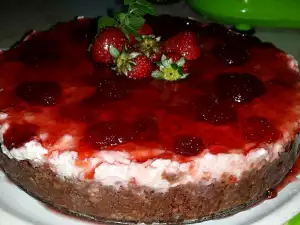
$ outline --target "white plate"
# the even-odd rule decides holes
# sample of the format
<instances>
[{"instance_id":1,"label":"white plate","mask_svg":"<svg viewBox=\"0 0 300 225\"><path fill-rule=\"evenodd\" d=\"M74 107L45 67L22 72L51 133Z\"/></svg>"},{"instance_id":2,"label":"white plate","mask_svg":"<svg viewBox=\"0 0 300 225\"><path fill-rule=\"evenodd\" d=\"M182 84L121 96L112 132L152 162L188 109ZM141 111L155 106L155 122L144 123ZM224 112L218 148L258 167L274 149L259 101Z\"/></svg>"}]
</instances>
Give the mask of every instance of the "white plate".
<instances>
[{"instance_id":1,"label":"white plate","mask_svg":"<svg viewBox=\"0 0 300 225\"><path fill-rule=\"evenodd\" d=\"M8 180L2 172L0 172L0 225L90 225L95 223L92 223L83 221L57 213L51 210L44 205L28 195ZM201 225L277 225L281 225L300 211L300 179L289 185L279 192L277 197L271 200L267 200L260 204L248 210L227 218L219 220L215 220L201 223Z\"/></svg>"}]
</instances>

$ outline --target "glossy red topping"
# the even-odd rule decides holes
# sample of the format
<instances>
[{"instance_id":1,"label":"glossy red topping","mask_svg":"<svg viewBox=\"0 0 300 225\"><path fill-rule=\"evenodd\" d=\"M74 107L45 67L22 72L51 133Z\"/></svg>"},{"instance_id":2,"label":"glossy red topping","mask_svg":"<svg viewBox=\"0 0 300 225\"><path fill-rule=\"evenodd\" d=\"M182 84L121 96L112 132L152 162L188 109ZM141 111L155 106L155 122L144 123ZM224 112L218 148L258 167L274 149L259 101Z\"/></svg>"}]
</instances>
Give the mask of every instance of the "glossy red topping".
<instances>
[{"instance_id":1,"label":"glossy red topping","mask_svg":"<svg viewBox=\"0 0 300 225\"><path fill-rule=\"evenodd\" d=\"M56 105L61 96L61 90L60 86L56 83L52 82L24 82L17 87L15 91L15 94L22 99L30 104L35 104L39 105L48 106Z\"/></svg>"},{"instance_id":2,"label":"glossy red topping","mask_svg":"<svg viewBox=\"0 0 300 225\"><path fill-rule=\"evenodd\" d=\"M38 133L38 126L31 124L10 124L10 128L8 130L4 135L3 140L4 138L4 145L9 149L17 148L21 147L27 142L31 141Z\"/></svg>"},{"instance_id":3,"label":"glossy red topping","mask_svg":"<svg viewBox=\"0 0 300 225\"><path fill-rule=\"evenodd\" d=\"M176 136L173 145L173 150L174 152L184 156L191 156L196 155L204 149L204 145L200 137L190 136Z\"/></svg>"},{"instance_id":4,"label":"glossy red topping","mask_svg":"<svg viewBox=\"0 0 300 225\"><path fill-rule=\"evenodd\" d=\"M250 102L255 99L265 94L266 90L263 82L253 75L244 73L224 73L216 76L216 91L220 99L230 100L234 103L245 103Z\"/></svg>"},{"instance_id":5,"label":"glossy red topping","mask_svg":"<svg viewBox=\"0 0 300 225\"><path fill-rule=\"evenodd\" d=\"M258 117L249 117L243 124L244 129L243 130L245 139L252 142L262 142L271 143L277 140L277 139L281 137L280 133L278 131L266 118Z\"/></svg>"},{"instance_id":6,"label":"glossy red topping","mask_svg":"<svg viewBox=\"0 0 300 225\"><path fill-rule=\"evenodd\" d=\"M243 150L246 143L253 142L258 146L273 142L282 137L281 129L286 123L296 121L298 117L293 109L299 102L296 85L298 74L288 67L288 59L282 52L271 45L260 42L257 38L249 36L240 36L219 25L213 24L204 26L194 21L166 16L148 17L147 22L152 28L155 35L162 36L162 42L183 31L195 31L202 42L203 52L202 56L196 60L189 62L190 75L184 80L174 83L151 79L131 80L123 76L116 76L109 66L93 64L88 49L96 33L96 26L93 20L81 20L58 24L48 31L33 34L27 41L18 44L12 49L0 55L1 88L0 97L0 110L10 115L5 121L12 124L4 136L4 142L9 149L20 146L33 138L38 140L47 148L51 148L65 133L74 136L75 148L82 157L88 156L99 150L104 149L128 151L136 161L146 160L152 157L172 157L173 154L187 157L199 154L206 148L214 154L230 152L231 148ZM43 133L48 133L48 138L43 140L38 137ZM162 156L157 153L157 149L166 149Z\"/></svg>"}]
</instances>

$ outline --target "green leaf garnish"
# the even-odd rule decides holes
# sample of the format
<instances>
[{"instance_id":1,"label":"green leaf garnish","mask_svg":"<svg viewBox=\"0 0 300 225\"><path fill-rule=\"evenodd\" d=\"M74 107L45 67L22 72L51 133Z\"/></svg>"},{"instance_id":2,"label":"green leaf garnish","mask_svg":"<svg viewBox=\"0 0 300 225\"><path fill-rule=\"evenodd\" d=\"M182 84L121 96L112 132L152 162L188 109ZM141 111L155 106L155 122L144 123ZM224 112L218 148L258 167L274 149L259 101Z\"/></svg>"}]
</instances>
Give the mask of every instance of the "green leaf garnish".
<instances>
[{"instance_id":1,"label":"green leaf garnish","mask_svg":"<svg viewBox=\"0 0 300 225\"><path fill-rule=\"evenodd\" d=\"M133 3L135 1L133 0L124 0L124 5L129 5Z\"/></svg>"},{"instance_id":2,"label":"green leaf garnish","mask_svg":"<svg viewBox=\"0 0 300 225\"><path fill-rule=\"evenodd\" d=\"M120 22L121 27L129 34L132 34L136 36L141 36L138 33L139 28L144 24L145 20L143 17L140 17L133 14L125 14L125 15Z\"/></svg>"},{"instance_id":3,"label":"green leaf garnish","mask_svg":"<svg viewBox=\"0 0 300 225\"><path fill-rule=\"evenodd\" d=\"M183 72L182 67L178 67L177 70L178 68L178 73L181 75L183 75Z\"/></svg>"},{"instance_id":4,"label":"green leaf garnish","mask_svg":"<svg viewBox=\"0 0 300 225\"><path fill-rule=\"evenodd\" d=\"M152 15L156 15L156 11L155 10L149 2L145 0L134 0L136 1L131 1L133 2L129 4L129 13L137 15L143 17L148 14Z\"/></svg>"},{"instance_id":5,"label":"green leaf garnish","mask_svg":"<svg viewBox=\"0 0 300 225\"><path fill-rule=\"evenodd\" d=\"M153 78L157 79L161 79L161 72L156 70L157 71L153 71L151 75Z\"/></svg>"},{"instance_id":6,"label":"green leaf garnish","mask_svg":"<svg viewBox=\"0 0 300 225\"><path fill-rule=\"evenodd\" d=\"M112 57L113 55L114 58L118 58L120 56L120 52L119 52L117 48L116 50L116 48L111 46L109 49L109 51Z\"/></svg>"},{"instance_id":7,"label":"green leaf garnish","mask_svg":"<svg viewBox=\"0 0 300 225\"><path fill-rule=\"evenodd\" d=\"M178 70L178 68L179 68L177 64L171 64L171 66L174 70Z\"/></svg>"},{"instance_id":8,"label":"green leaf garnish","mask_svg":"<svg viewBox=\"0 0 300 225\"><path fill-rule=\"evenodd\" d=\"M180 67L181 67L185 64L185 60L184 57L182 57L175 63Z\"/></svg>"},{"instance_id":9,"label":"green leaf garnish","mask_svg":"<svg viewBox=\"0 0 300 225\"><path fill-rule=\"evenodd\" d=\"M163 66L163 64L159 61L155 63L159 66Z\"/></svg>"},{"instance_id":10,"label":"green leaf garnish","mask_svg":"<svg viewBox=\"0 0 300 225\"><path fill-rule=\"evenodd\" d=\"M154 15L156 15L156 12L151 3L150 3L146 0L124 0L124 5L128 5L128 10L129 11L125 12L114 13L114 18L106 16L104 17L99 18L98 23L98 30L100 30L105 27L108 26L114 26L119 27L128 39L130 38L129 35L130 33L138 38L142 38L141 37L138 33L138 31L142 26L145 22L144 16L147 14Z\"/></svg>"},{"instance_id":11,"label":"green leaf garnish","mask_svg":"<svg viewBox=\"0 0 300 225\"><path fill-rule=\"evenodd\" d=\"M100 30L104 28L104 27L111 26L116 26L118 23L116 19L108 16L102 16L104 17L100 17L98 21L98 30Z\"/></svg>"}]
</instances>

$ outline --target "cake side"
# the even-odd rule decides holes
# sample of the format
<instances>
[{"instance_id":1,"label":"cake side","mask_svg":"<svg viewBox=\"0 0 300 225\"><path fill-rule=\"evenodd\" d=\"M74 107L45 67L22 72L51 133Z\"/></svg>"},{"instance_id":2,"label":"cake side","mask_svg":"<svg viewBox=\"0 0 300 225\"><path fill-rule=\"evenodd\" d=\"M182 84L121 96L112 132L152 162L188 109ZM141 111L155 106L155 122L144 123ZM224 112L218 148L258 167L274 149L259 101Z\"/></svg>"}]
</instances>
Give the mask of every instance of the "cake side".
<instances>
[{"instance_id":1,"label":"cake side","mask_svg":"<svg viewBox=\"0 0 300 225\"><path fill-rule=\"evenodd\" d=\"M155 189L143 186L138 186L133 183L127 188L123 187L116 189L114 186L104 185L96 181L66 180L61 179L45 165L40 167L34 167L26 161L20 161L12 160L2 153L0 153L0 164L6 174L17 184L27 192L37 198L63 212L101 222L125 222L129 224L134 224L141 221L148 224L155 222L166 222L170 224L197 222L217 218L221 218L238 212L245 209L251 205L256 203L267 195L267 190L274 188L279 184L293 166L300 152L299 145L299 137L297 142L292 142L286 146L286 151L280 154L280 157L259 169L253 169L243 174L239 181L234 181L229 177L224 175L222 181L217 181L208 185L200 183L190 183L169 188L167 192L163 193L157 192Z\"/></svg>"}]
</instances>

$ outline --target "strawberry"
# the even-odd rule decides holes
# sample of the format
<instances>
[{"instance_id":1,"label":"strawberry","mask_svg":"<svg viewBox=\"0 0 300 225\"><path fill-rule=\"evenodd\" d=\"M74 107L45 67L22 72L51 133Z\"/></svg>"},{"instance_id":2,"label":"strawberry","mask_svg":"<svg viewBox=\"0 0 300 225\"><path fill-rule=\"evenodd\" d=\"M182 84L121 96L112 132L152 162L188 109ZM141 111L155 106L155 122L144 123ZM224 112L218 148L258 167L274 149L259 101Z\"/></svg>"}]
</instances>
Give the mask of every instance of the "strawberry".
<instances>
[{"instance_id":1,"label":"strawberry","mask_svg":"<svg viewBox=\"0 0 300 225\"><path fill-rule=\"evenodd\" d=\"M110 48L113 47L120 52L124 46L129 48L132 47L126 44L135 44L137 39L141 40L143 36L148 35L152 35L153 33L152 29L149 25L145 23L145 15L156 15L155 9L153 7L149 2L145 1L140 2L140 0L131 0L123 2L128 7L128 12L115 12L112 17L110 16L103 16L98 19L98 29L100 32L95 39L94 45L91 50L95 62L106 63L113 63L113 58L110 53Z\"/></svg>"},{"instance_id":2,"label":"strawberry","mask_svg":"<svg viewBox=\"0 0 300 225\"><path fill-rule=\"evenodd\" d=\"M113 63L113 58L111 54L110 53L110 48L113 47L120 51L122 50L123 46L127 44L127 40L125 36L121 30L115 27L106 27L99 32L95 38L93 45L91 49L91 53L94 61L98 63Z\"/></svg>"},{"instance_id":3,"label":"strawberry","mask_svg":"<svg viewBox=\"0 0 300 225\"><path fill-rule=\"evenodd\" d=\"M138 79L148 77L151 75L152 69L152 64L150 60L144 55L141 54L134 58L133 58L132 62L134 65L131 71L129 71L127 76L130 78L134 79Z\"/></svg>"},{"instance_id":4,"label":"strawberry","mask_svg":"<svg viewBox=\"0 0 300 225\"><path fill-rule=\"evenodd\" d=\"M153 33L153 31L151 27L149 26L151 25L149 25L145 23L145 24L142 25L138 31L138 34L142 36L146 36L154 34ZM129 36L130 40L130 44L134 45L135 44L138 42L135 36L136 35L130 34Z\"/></svg>"},{"instance_id":5,"label":"strawberry","mask_svg":"<svg viewBox=\"0 0 300 225\"><path fill-rule=\"evenodd\" d=\"M180 60L182 56L176 53L170 52L171 53L167 53L165 54L167 58L172 59L174 63L175 62L176 62ZM185 61L184 65L182 67L182 71L183 73L187 73L189 72L190 62L186 61Z\"/></svg>"},{"instance_id":6,"label":"strawberry","mask_svg":"<svg viewBox=\"0 0 300 225\"><path fill-rule=\"evenodd\" d=\"M194 60L200 57L201 53L201 48L199 40L196 33L192 32L180 32L180 33L173 37L167 40L164 44L164 48L165 52L174 52L179 54L185 58L187 60Z\"/></svg>"},{"instance_id":7,"label":"strawberry","mask_svg":"<svg viewBox=\"0 0 300 225\"><path fill-rule=\"evenodd\" d=\"M156 37L153 35L150 35L146 36L142 36L142 38L135 46L136 49L151 59L151 61L155 63L155 62L159 61L162 55L162 46L160 42L161 37Z\"/></svg>"},{"instance_id":8,"label":"strawberry","mask_svg":"<svg viewBox=\"0 0 300 225\"><path fill-rule=\"evenodd\" d=\"M153 31L150 25L145 23L146 24L143 24L141 28L140 28L138 33L141 35L149 35L153 34Z\"/></svg>"},{"instance_id":9,"label":"strawberry","mask_svg":"<svg viewBox=\"0 0 300 225\"><path fill-rule=\"evenodd\" d=\"M184 79L189 75L188 73L184 73L183 69L186 63L184 58L182 57L177 58L178 55L175 53L169 54L171 56L167 57L166 55L162 55L161 60L162 61L156 63L159 67L159 69L157 70L152 72L152 77L156 79L161 79L170 81L174 81L182 79Z\"/></svg>"},{"instance_id":10,"label":"strawberry","mask_svg":"<svg viewBox=\"0 0 300 225\"><path fill-rule=\"evenodd\" d=\"M116 48L112 48L110 53L114 56L117 73L120 74L127 76L128 78L135 79L140 79L145 78L150 76L152 71L152 63L148 57L140 53L134 52L128 53L126 48L120 53Z\"/></svg>"}]
</instances>

